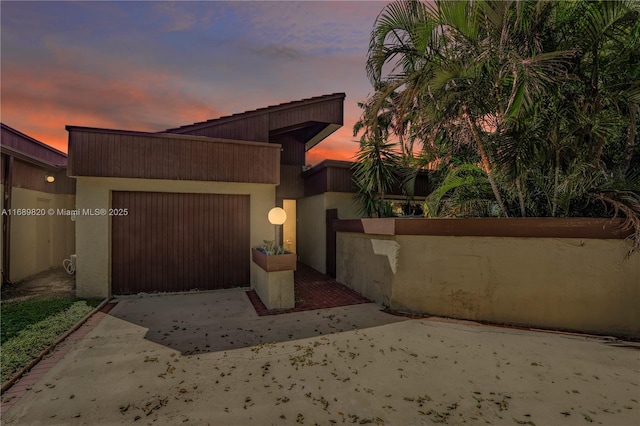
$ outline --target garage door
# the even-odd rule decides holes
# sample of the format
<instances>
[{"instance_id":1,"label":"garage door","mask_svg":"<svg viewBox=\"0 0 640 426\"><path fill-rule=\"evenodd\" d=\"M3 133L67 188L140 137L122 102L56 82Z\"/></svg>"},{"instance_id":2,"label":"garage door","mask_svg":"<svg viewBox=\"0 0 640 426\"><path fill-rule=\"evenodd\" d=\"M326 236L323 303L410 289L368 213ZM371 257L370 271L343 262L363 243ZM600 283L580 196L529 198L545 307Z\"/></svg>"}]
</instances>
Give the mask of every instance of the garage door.
<instances>
[{"instance_id":1,"label":"garage door","mask_svg":"<svg viewBox=\"0 0 640 426\"><path fill-rule=\"evenodd\" d=\"M199 194L140 192L112 192L112 206L116 214L121 209L127 209L127 215L116 215L112 217L112 293L117 294L133 294L141 292L169 292L218 289L249 285L249 218L250 200L248 195Z\"/></svg>"}]
</instances>

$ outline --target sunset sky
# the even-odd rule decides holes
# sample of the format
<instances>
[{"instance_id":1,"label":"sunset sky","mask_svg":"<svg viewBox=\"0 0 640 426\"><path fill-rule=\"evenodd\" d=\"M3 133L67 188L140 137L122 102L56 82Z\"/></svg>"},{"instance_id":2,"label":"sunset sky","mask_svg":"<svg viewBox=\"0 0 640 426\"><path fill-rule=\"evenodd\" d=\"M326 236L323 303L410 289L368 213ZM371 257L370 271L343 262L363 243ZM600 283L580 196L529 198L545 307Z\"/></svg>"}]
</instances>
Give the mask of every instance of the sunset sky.
<instances>
[{"instance_id":1,"label":"sunset sky","mask_svg":"<svg viewBox=\"0 0 640 426\"><path fill-rule=\"evenodd\" d=\"M2 0L1 6L1 105L2 122L60 150L67 152L67 125L87 126L146 131L157 131L279 103L336 92L346 92L344 126L308 154L308 162L315 163L325 158L349 159L358 147L351 131L360 114L357 103L365 100L372 89L366 77L365 64L370 32L376 17L387 2L381 1L320 1L82 2L12 2Z\"/></svg>"}]
</instances>

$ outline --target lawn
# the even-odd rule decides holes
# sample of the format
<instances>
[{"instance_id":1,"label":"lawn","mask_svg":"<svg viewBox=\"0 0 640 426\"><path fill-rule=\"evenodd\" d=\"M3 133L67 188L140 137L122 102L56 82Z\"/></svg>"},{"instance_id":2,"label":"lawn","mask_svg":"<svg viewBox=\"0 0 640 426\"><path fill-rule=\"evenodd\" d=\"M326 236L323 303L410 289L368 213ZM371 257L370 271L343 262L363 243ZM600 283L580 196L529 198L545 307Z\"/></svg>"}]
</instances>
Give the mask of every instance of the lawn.
<instances>
[{"instance_id":1,"label":"lawn","mask_svg":"<svg viewBox=\"0 0 640 426\"><path fill-rule=\"evenodd\" d=\"M99 304L102 300L82 300L75 298L57 297L53 298L35 299L14 302L10 301L2 302L0 319L1 335L0 339L1 349L0 359L1 381L3 382L29 363L33 359L44 349L54 342L61 335Z\"/></svg>"}]
</instances>

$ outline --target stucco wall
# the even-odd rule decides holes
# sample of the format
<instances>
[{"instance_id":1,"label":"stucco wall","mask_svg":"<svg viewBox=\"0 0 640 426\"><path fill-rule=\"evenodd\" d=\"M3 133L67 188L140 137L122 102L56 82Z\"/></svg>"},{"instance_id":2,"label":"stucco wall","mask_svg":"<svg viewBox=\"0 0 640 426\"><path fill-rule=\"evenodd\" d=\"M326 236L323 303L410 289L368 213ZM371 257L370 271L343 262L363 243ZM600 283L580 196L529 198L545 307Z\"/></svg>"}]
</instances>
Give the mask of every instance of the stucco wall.
<instances>
[{"instance_id":1,"label":"stucco wall","mask_svg":"<svg viewBox=\"0 0 640 426\"><path fill-rule=\"evenodd\" d=\"M386 306L390 305L392 287L394 276L391 263L383 255L375 255L371 241L371 236L362 234L338 232L337 236L336 249L336 280L345 284L369 299ZM378 236L377 239L394 243L394 238L389 236Z\"/></svg>"},{"instance_id":2,"label":"stucco wall","mask_svg":"<svg viewBox=\"0 0 640 426\"><path fill-rule=\"evenodd\" d=\"M4 241L0 241L0 270L4 269ZM0 213L4 208L4 183L0 183ZM0 275L0 288L3 284L4 280L2 275ZM0 226L3 226L4 221L2 220L5 218L0 217ZM3 237L4 239L4 233L2 233ZM4 270L3 273L4 275Z\"/></svg>"},{"instance_id":3,"label":"stucco wall","mask_svg":"<svg viewBox=\"0 0 640 426\"><path fill-rule=\"evenodd\" d=\"M298 239L297 246L300 261L322 273L326 273L326 209L338 209L338 218L343 219L356 219L361 217L358 211L358 207L354 200L354 194L350 193L330 192L303 198L298 200L297 205L298 227L297 231Z\"/></svg>"},{"instance_id":4,"label":"stucco wall","mask_svg":"<svg viewBox=\"0 0 640 426\"><path fill-rule=\"evenodd\" d=\"M90 209L109 208L111 204L111 191L139 191L231 194L250 195L250 241L252 246L258 246L266 239L273 239L273 228L268 221L268 212L275 204L275 185L238 183L181 181L148 179L77 177L76 202L77 209ZM109 216L79 216L76 220L77 271L76 278L78 297L108 297L111 293L111 222ZM247 257L251 257L250 247L247 247ZM251 272L253 282L253 264Z\"/></svg>"},{"instance_id":5,"label":"stucco wall","mask_svg":"<svg viewBox=\"0 0 640 426\"><path fill-rule=\"evenodd\" d=\"M62 267L62 261L75 252L75 244L74 237L75 229L74 222L67 216L57 214L58 209L73 209L75 204L75 196L65 194L54 194L14 187L12 191L12 209L44 209L48 212L44 215L12 215L11 220L10 245L10 280L14 282L54 267ZM53 209L56 213L50 214L48 209Z\"/></svg>"},{"instance_id":6,"label":"stucco wall","mask_svg":"<svg viewBox=\"0 0 640 426\"><path fill-rule=\"evenodd\" d=\"M598 333L640 336L640 257L639 253L625 259L630 242L622 240L593 239L497 237L420 236L400 235L390 236L338 233L337 279L367 296L396 310L424 313L448 317ZM376 256L373 246L376 240L391 241L395 246L389 246Z\"/></svg>"},{"instance_id":7,"label":"stucco wall","mask_svg":"<svg viewBox=\"0 0 640 426\"><path fill-rule=\"evenodd\" d=\"M358 204L355 202L353 193L332 192L328 192L324 194L325 200L325 209L332 209L337 208L339 219L349 220L350 219L358 219L362 217L360 213Z\"/></svg>"},{"instance_id":8,"label":"stucco wall","mask_svg":"<svg viewBox=\"0 0 640 426\"><path fill-rule=\"evenodd\" d=\"M283 208L286 212L287 218L282 228L283 234L283 244L286 250L297 254L297 205L296 200L283 200Z\"/></svg>"}]
</instances>

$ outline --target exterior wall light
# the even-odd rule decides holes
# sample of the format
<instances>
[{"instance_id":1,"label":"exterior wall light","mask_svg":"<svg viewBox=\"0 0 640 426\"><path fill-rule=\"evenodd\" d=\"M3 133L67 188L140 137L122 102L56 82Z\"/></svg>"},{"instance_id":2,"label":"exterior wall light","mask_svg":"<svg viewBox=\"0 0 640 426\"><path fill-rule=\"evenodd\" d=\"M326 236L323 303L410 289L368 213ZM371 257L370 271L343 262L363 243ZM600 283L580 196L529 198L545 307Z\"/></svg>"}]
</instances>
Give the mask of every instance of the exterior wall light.
<instances>
[{"instance_id":1,"label":"exterior wall light","mask_svg":"<svg viewBox=\"0 0 640 426\"><path fill-rule=\"evenodd\" d=\"M280 238L279 231L281 227L285 222L287 216L285 210L279 207L274 207L269 211L268 215L268 219L271 224L274 225L275 237L274 242L276 247L280 247Z\"/></svg>"},{"instance_id":2,"label":"exterior wall light","mask_svg":"<svg viewBox=\"0 0 640 426\"><path fill-rule=\"evenodd\" d=\"M45 181L48 183L53 183L55 181L55 177L52 175L49 174L45 175Z\"/></svg>"},{"instance_id":3,"label":"exterior wall light","mask_svg":"<svg viewBox=\"0 0 640 426\"><path fill-rule=\"evenodd\" d=\"M285 223L287 215L286 214L285 210L279 207L274 207L269 211L268 216L269 222L273 225L281 225Z\"/></svg>"}]
</instances>

